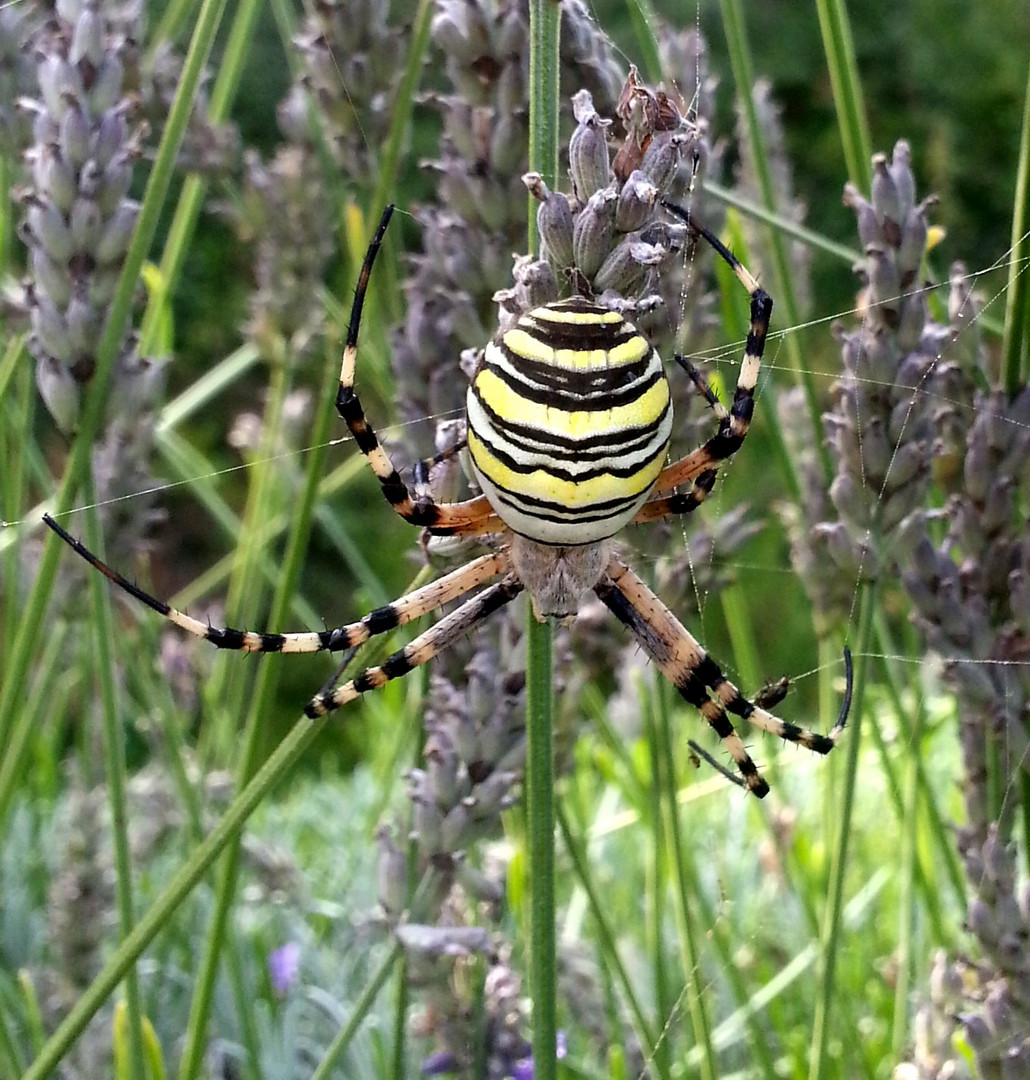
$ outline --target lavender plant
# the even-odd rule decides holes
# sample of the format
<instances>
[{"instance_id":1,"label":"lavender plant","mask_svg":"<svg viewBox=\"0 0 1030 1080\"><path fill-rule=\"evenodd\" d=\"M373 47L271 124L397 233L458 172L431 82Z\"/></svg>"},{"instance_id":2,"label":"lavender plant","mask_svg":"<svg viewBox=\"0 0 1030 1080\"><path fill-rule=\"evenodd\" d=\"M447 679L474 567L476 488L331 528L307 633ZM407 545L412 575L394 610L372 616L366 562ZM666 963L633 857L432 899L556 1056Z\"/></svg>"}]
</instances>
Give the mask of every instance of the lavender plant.
<instances>
[{"instance_id":1,"label":"lavender plant","mask_svg":"<svg viewBox=\"0 0 1030 1080\"><path fill-rule=\"evenodd\" d=\"M849 184L844 201L855 211L866 258L860 267L859 328L839 331L844 365L833 408L825 417L835 472L825 503L812 452L802 442L798 455L812 480L801 511L809 524L794 531L794 557L824 626L844 619L854 581L898 577L912 606L912 620L939 661L943 680L955 695L964 768L965 821L956 835L971 894L967 923L981 956L937 961L928 1004L919 1017L915 1074L925 1080L971 1074L950 1048L951 1035L962 1030L982 1077L1021 1076L1030 1061L1027 1004L1030 999L1030 963L1024 946L1029 934L1027 899L1016 887L1013 825L1027 785L1030 682L1026 668L1028 551L1024 508L1030 485L1030 391L1024 388L1011 398L1001 390L996 362L978 338L979 305L962 266L953 267L945 322L933 318L921 277L932 198L917 203L909 147L899 141L891 157L874 156L872 193L868 200ZM794 399L787 399L782 415L787 430L804 432ZM932 490L943 493L943 506L933 507Z\"/></svg>"},{"instance_id":2,"label":"lavender plant","mask_svg":"<svg viewBox=\"0 0 1030 1080\"><path fill-rule=\"evenodd\" d=\"M956 269L948 314L919 296L927 205L916 203L904 148L877 162L877 186L868 198L848 193L865 231L863 323L841 334L846 367L828 421L835 481L827 494L818 449L792 396L782 403L785 429L804 465L803 504L795 513L795 558L812 590L821 629L836 628L849 611L858 576L898 582L915 603L916 620L961 702L967 824L959 836L970 889L971 949L938 958L908 1075L940 1078L968 1073L953 1044L958 1030L984 1076L1020 1075L1025 1057L1027 899L1012 846L1020 840L1016 781L1025 751L1028 554L1019 516L1025 506L1026 402L1001 394L991 355L978 341L979 306ZM438 53L448 68L427 101L443 117L445 145L432 165L443 194L416 210L426 251L411 262L397 372L402 419L437 421L432 441L405 425L406 460L459 442L460 355L488 339L498 321L570 287L570 267L586 263L593 288L633 310L669 354L667 330L687 326L692 352L712 321L711 296L692 283L684 306L677 260L650 249L689 245L689 238L652 228L653 177L642 167L612 179L619 139L624 165L644 166L643 142L682 136L674 195L688 191L692 208L713 154L704 125L711 109L699 37L660 32L662 51L676 54L681 88L702 90L689 127L647 131L653 91L631 87L621 118L616 108L623 80L606 39L578 4L566 4L566 87L576 95L575 178L531 178L548 244L537 263L521 263L510 287L510 253L524 244L525 24L519 4L439 4L435 28ZM436 670L427 703L425 759L409 774L410 810L381 840L380 893L387 922L406 950L420 1033L433 1044L422 1069L437 1074L533 1075L517 957L496 926L504 872L490 845L501 813L517 796L523 750L521 634L516 624L501 622ZM263 165L251 158L248 201L259 238L258 280L247 329L267 355L306 354L319 336L318 288L329 252L331 189L337 175L368 187L391 115L393 71L402 33L386 5L313 4L299 40L306 68L280 114L290 144ZM685 529L655 529L634 539L675 558L655 566L663 595L677 606L725 583L730 572L708 553L733 551L755 528L741 510L690 522L690 560L684 554ZM268 1023L281 1021L281 1071L325 1038L325 1026L291 1027L313 968L306 966L334 906L312 907L299 969L292 937L278 959L273 990L284 998L282 1015L259 995L260 1042L271 1045ZM94 465L107 493L147 487L146 468L132 448L145 443L157 366L141 369L152 382L136 396L131 358L117 381L124 395ZM74 888L92 888L70 832L51 895L53 937L72 958L99 943L91 932L111 921L111 900L97 887L98 915L85 927L75 926ZM618 641L584 611L570 644L560 640L559 675L571 715L583 682L598 672L607 688ZM53 235L31 236L41 205L58 206L59 190L39 184L28 198L30 240L65 276L51 295L45 271L32 288L56 310L66 336L75 321L55 300L82 281L54 254ZM33 52L5 53L9 69L48 50L83 76L87 52L71 64L77 19L100 6L61 4ZM592 970L576 982L574 1016L606 1051L617 1041L623 1003L606 1008ZM160 86L149 90L130 47L119 101L138 93L143 115L156 124L175 82L175 63L159 61ZM62 125L74 123L55 112L30 162L34 177L65 161ZM208 169L233 156L233 139L214 131L187 140L192 167ZM225 1014L211 1040L210 1069L235 1069L247 1056ZM625 658L626 683L608 711L628 731L639 719L636 658ZM101 1012L100 1036L63 1065L69 1075L107 1067L107 1016ZM264 860L269 886L247 891L280 906L303 903L274 860ZM104 535L134 554L145 519L135 501ZM111 861L90 809L72 792L84 837L93 832L92 871ZM139 813L173 832L183 821L152 791ZM433 472L434 488L464 490L460 461L452 455ZM89 1007L96 970L114 986L98 947L75 991ZM153 681L135 667L127 683L156 715ZM245 414L229 440L245 452L256 446L255 426ZM165 998L160 1000L169 1053L183 1032ZM698 441L683 417L710 419L694 402L676 408L685 441ZM178 713L193 716L200 690L186 682ZM53 352L45 364L78 371L79 354ZM753 930L733 956L743 969L754 963ZM635 1075L654 1064L651 1050L630 1046ZM144 146L126 104L124 148ZM105 41L116 42L121 15L105 7ZM343 1014L352 999L342 990L325 1015ZM671 1032L681 1015L655 995ZM409 834L421 885L410 891ZM725 910L742 898L719 877ZM40 128L48 102L43 98L28 109ZM698 214L709 225L719 214L711 202ZM39 10L16 4L4 19ZM9 1066L7 1042L0 1040L0 1065ZM76 402L85 384L70 376ZM296 432L310 410L295 412Z\"/></svg>"}]
</instances>

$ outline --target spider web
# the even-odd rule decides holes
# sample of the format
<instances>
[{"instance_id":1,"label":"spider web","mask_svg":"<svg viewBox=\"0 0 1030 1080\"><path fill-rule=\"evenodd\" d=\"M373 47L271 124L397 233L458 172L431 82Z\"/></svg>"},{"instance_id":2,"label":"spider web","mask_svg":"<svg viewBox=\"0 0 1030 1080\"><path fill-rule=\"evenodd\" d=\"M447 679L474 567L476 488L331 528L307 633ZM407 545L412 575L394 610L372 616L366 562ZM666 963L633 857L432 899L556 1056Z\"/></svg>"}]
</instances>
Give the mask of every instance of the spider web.
<instances>
[{"instance_id":1,"label":"spider web","mask_svg":"<svg viewBox=\"0 0 1030 1080\"><path fill-rule=\"evenodd\" d=\"M794 570L785 562L755 561L746 554L734 554L722 561L715 545L702 548L703 565L693 567L690 580L699 617L700 639L719 638L719 617L712 607L716 592L701 583L706 571L714 577L717 569L726 569L739 579L746 594L751 580L794 576ZM769 338L758 396L757 413L767 415L756 424L776 422L770 402L775 388L791 384L799 372L785 356L785 342L792 335L826 333L837 320L852 327L861 319L861 311L856 306L786 327L774 328ZM1000 308L1004 305L1008 284L997 281L1009 267L1012 252L1006 252L990 263L968 272L968 280L987 292L984 304L962 333L1001 322ZM731 388L743 348L742 339L708 347L698 353L715 371L724 372L723 385ZM921 644L909 652L868 651L855 657L857 662L884 661L921 671L927 666L927 655ZM121 501L159 493L255 467L259 462L251 460L246 463L204 473L176 483L156 485L114 501ZM936 656L933 664L976 664L1026 669L1030 660L973 660L963 656ZM730 485L721 483L704 511L717 519L731 510L733 496L724 493ZM676 524L676 537L690 562L696 543L697 523L691 520ZM966 399L939 397L930 389L924 393L943 405L973 413L979 407ZM810 664L786 673L795 687L818 674L822 665ZM848 623L853 628L862 587L861 574L856 574L850 583L851 607ZM755 440L753 434L737 459L725 469L731 481L736 472L748 469L747 458ZM685 990L678 997L661 1033L663 1037L679 1020L686 1006ZM263 459L263 462L293 459L315 447L291 448ZM808 372L825 388L838 373L810 368ZM733 671L733 656L728 649L720 649L719 658ZM343 436L329 440L329 446L347 445L350 437ZM696 280L703 276L705 267L695 264L690 267ZM384 434L398 436L398 427L384 427ZM695 6L695 22L700 30L700 4ZM714 843L708 844L707 852L716 862ZM433 422L448 418L438 414L425 418ZM742 1030L743 1019L731 1018ZM860 909L863 897L853 898ZM947 206L938 216L946 220ZM703 978L699 964L694 973ZM688 191L687 205L694 195ZM875 497L883 503L883 492ZM5 527L19 522L2 522ZM769 671L769 678L780 673ZM347 83L341 74L341 86Z\"/></svg>"}]
</instances>

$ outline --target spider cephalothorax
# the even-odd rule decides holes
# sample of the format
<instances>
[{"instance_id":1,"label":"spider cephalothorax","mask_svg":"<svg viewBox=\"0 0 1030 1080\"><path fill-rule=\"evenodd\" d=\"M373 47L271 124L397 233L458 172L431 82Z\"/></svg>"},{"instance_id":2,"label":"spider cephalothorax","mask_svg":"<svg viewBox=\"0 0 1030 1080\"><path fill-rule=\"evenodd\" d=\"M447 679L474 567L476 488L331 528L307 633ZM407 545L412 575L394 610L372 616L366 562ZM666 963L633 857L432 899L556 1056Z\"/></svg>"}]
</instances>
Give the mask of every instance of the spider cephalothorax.
<instances>
[{"instance_id":1,"label":"spider cephalothorax","mask_svg":"<svg viewBox=\"0 0 1030 1080\"><path fill-rule=\"evenodd\" d=\"M745 786L761 798L769 790L729 719L729 713L769 732L825 755L837 744L847 718L847 699L829 735L816 734L784 721L744 697L686 628L616 553L611 539L623 526L695 511L711 490L718 465L738 450L748 431L773 301L718 239L674 205L666 204L730 266L750 296L750 329L732 403L725 409L689 362L676 356L716 414L717 430L701 447L669 464L666 459L673 421L668 382L661 361L648 339L618 312L581 298L543 304L522 317L486 347L467 393L467 444L472 467L484 494L464 502L438 504L429 492L429 460L415 463L413 487L407 486L367 422L354 385L359 329L368 279L394 208L386 208L365 258L354 299L336 405L395 512L433 537L493 537L492 551L351 624L315 633L260 633L209 626L152 597L98 559L49 517L45 519L79 554L125 590L185 630L222 648L259 652L342 651L460 599L459 606L384 662L312 698L304 712L318 718L424 663L525 590L538 617L573 618L584 595L594 593L628 629L685 700L699 710L732 756Z\"/></svg>"}]
</instances>

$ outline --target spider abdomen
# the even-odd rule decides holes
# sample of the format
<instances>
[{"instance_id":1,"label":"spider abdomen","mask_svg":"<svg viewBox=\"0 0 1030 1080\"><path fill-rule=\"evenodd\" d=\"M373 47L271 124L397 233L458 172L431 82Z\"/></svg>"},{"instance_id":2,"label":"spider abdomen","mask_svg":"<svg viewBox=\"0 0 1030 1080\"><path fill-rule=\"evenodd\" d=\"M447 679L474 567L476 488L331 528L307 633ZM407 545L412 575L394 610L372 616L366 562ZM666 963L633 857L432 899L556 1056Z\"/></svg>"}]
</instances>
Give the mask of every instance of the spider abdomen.
<instances>
[{"instance_id":1,"label":"spider abdomen","mask_svg":"<svg viewBox=\"0 0 1030 1080\"><path fill-rule=\"evenodd\" d=\"M665 463L672 424L672 409L668 384L660 358L647 339L618 313L579 297L536 308L488 346L467 393L468 444L472 463L480 485L501 520L516 533L540 543L563 546L592 543L612 536L631 520L648 495Z\"/></svg>"}]
</instances>

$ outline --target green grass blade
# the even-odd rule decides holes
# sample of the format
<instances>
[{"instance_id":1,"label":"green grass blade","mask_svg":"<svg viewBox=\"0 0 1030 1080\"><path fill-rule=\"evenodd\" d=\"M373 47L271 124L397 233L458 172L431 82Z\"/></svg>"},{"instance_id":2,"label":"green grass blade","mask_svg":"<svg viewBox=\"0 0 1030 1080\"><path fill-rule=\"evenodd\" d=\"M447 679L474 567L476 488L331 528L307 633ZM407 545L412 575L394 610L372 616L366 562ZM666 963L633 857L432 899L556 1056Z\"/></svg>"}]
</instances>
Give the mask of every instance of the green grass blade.
<instances>
[{"instance_id":1,"label":"green grass blade","mask_svg":"<svg viewBox=\"0 0 1030 1080\"><path fill-rule=\"evenodd\" d=\"M163 250L159 271L162 287L159 294L151 297L143 316L141 327L141 351L144 356L153 348L160 329L166 297L173 293L182 271L208 185L203 177L193 173L184 182ZM237 6L224 51L220 59L208 106L207 119L212 124L221 123L227 118L236 95L262 4L257 0L242 0Z\"/></svg>"},{"instance_id":2,"label":"green grass blade","mask_svg":"<svg viewBox=\"0 0 1030 1080\"><path fill-rule=\"evenodd\" d=\"M115 661L111 651L111 642L115 639L108 582L100 575L90 573L88 577L93 628L93 651L100 692L99 697L103 728L106 789L110 811L115 867L115 893L120 935L123 940L131 933L135 920L132 881L132 861L129 847L125 752L124 739L116 692ZM125 975L126 1024L128 1036L124 1063L126 1080L144 1080L144 1052L140 993L135 966L130 966ZM87 512L88 545L95 551L102 551L102 539L92 479L88 478L82 492L90 508Z\"/></svg>"},{"instance_id":3,"label":"green grass blade","mask_svg":"<svg viewBox=\"0 0 1030 1080\"><path fill-rule=\"evenodd\" d=\"M330 421L335 414L331 389L337 378L335 356L327 348L312 437L316 449L308 456L304 485L290 515L291 528L269 616L271 626L284 625L299 580L327 450ZM180 1069L181 1080L197 1076L206 1046L206 1032L220 955L226 938L238 871L239 839L231 844L222 868L197 991L191 1010L189 1034ZM279 665L266 663L261 666L253 693L244 736L244 747L238 770L238 781L241 786L248 781L256 768L265 718L271 709L278 680ZM280 392L271 396L281 404L287 387L286 379L277 380ZM266 498L259 492L254 505L262 508L259 520L265 519ZM241 563L243 574L252 575L251 560ZM269 431L278 430L269 420ZM284 364L277 369L283 373L288 367Z\"/></svg>"},{"instance_id":4,"label":"green grass blade","mask_svg":"<svg viewBox=\"0 0 1030 1080\"><path fill-rule=\"evenodd\" d=\"M872 147L849 21L844 0L815 0L830 80L837 113L838 126L849 179L862 191L870 191Z\"/></svg>"},{"instance_id":5,"label":"green grass blade","mask_svg":"<svg viewBox=\"0 0 1030 1080\"><path fill-rule=\"evenodd\" d=\"M575 835L562 804L557 803L556 818L566 852L572 861L577 880L586 893L589 908L597 929L599 947L605 962L625 1000L638 1039L647 1061L653 1060L657 1037L648 1020L617 949L615 932L610 923L607 910L601 898L601 893L590 872L590 862L586 855L580 838Z\"/></svg>"},{"instance_id":6,"label":"green grass blade","mask_svg":"<svg viewBox=\"0 0 1030 1080\"><path fill-rule=\"evenodd\" d=\"M320 727L303 719L295 725L246 786L233 800L221 819L177 872L158 898L114 952L91 984L79 997L20 1080L45 1080L57 1065L136 960L173 917L184 900L201 881L213 863L238 836L246 821L270 791L283 780L318 735Z\"/></svg>"},{"instance_id":7,"label":"green grass blade","mask_svg":"<svg viewBox=\"0 0 1030 1080\"><path fill-rule=\"evenodd\" d=\"M354 1037L377 996L393 969L403 958L403 949L399 943L395 943L381 964L367 981L359 998L355 1003L350 1018L333 1041L315 1071L311 1076L311 1080L327 1080L334 1075L334 1068Z\"/></svg>"},{"instance_id":8,"label":"green grass blade","mask_svg":"<svg viewBox=\"0 0 1030 1080\"><path fill-rule=\"evenodd\" d=\"M835 793L838 822L835 842L831 855L830 889L824 914L821 938L821 965L809 1060L809 1080L823 1080L826 1075L828 1047L833 1027L836 963L841 940L841 917L844 906L844 882L850 843L852 814L855 794L865 693L877 591L874 585L863 583L860 588L858 627L853 649L857 662L852 708L846 740L846 762L844 783Z\"/></svg>"},{"instance_id":9,"label":"green grass blade","mask_svg":"<svg viewBox=\"0 0 1030 1080\"><path fill-rule=\"evenodd\" d=\"M1026 274L1027 262L1030 257L1030 176L1030 73L1028 79L1025 99L1011 233L1002 356L1002 385L1011 400L1030 380L1030 275Z\"/></svg>"},{"instance_id":10,"label":"green grass blade","mask_svg":"<svg viewBox=\"0 0 1030 1080\"><path fill-rule=\"evenodd\" d=\"M765 206L772 211L776 210L777 198L766 140L753 98L755 78L741 0L721 0L720 4L739 103L743 114L758 186ZM804 357L802 334L798 330L784 337L784 345L797 382L802 389L824 475L828 478L832 472L823 436L822 409L813 374ZM793 267L783 236L778 230L770 229L769 244L772 255L775 286L775 304L787 326L801 327L802 315L793 281ZM790 474L787 479L793 491L799 491L798 479ZM790 458L781 452L777 459L789 468ZM780 439L775 423L771 428L774 439Z\"/></svg>"},{"instance_id":11,"label":"green grass blade","mask_svg":"<svg viewBox=\"0 0 1030 1080\"><path fill-rule=\"evenodd\" d=\"M660 779L663 792L661 809L667 838L668 861L674 873L675 914L680 943L680 951L685 992L694 1035L694 1047L700 1056L700 1076L705 1080L717 1080L719 1073L712 1037L711 1022L703 991L703 976L700 960L700 951L693 914L696 904L691 904L690 897L701 895L688 871L685 840L680 827L679 808L676 801L677 785L668 689L663 684L655 687L651 695L656 711L657 775ZM666 1021L672 1018L666 1013Z\"/></svg>"}]
</instances>

